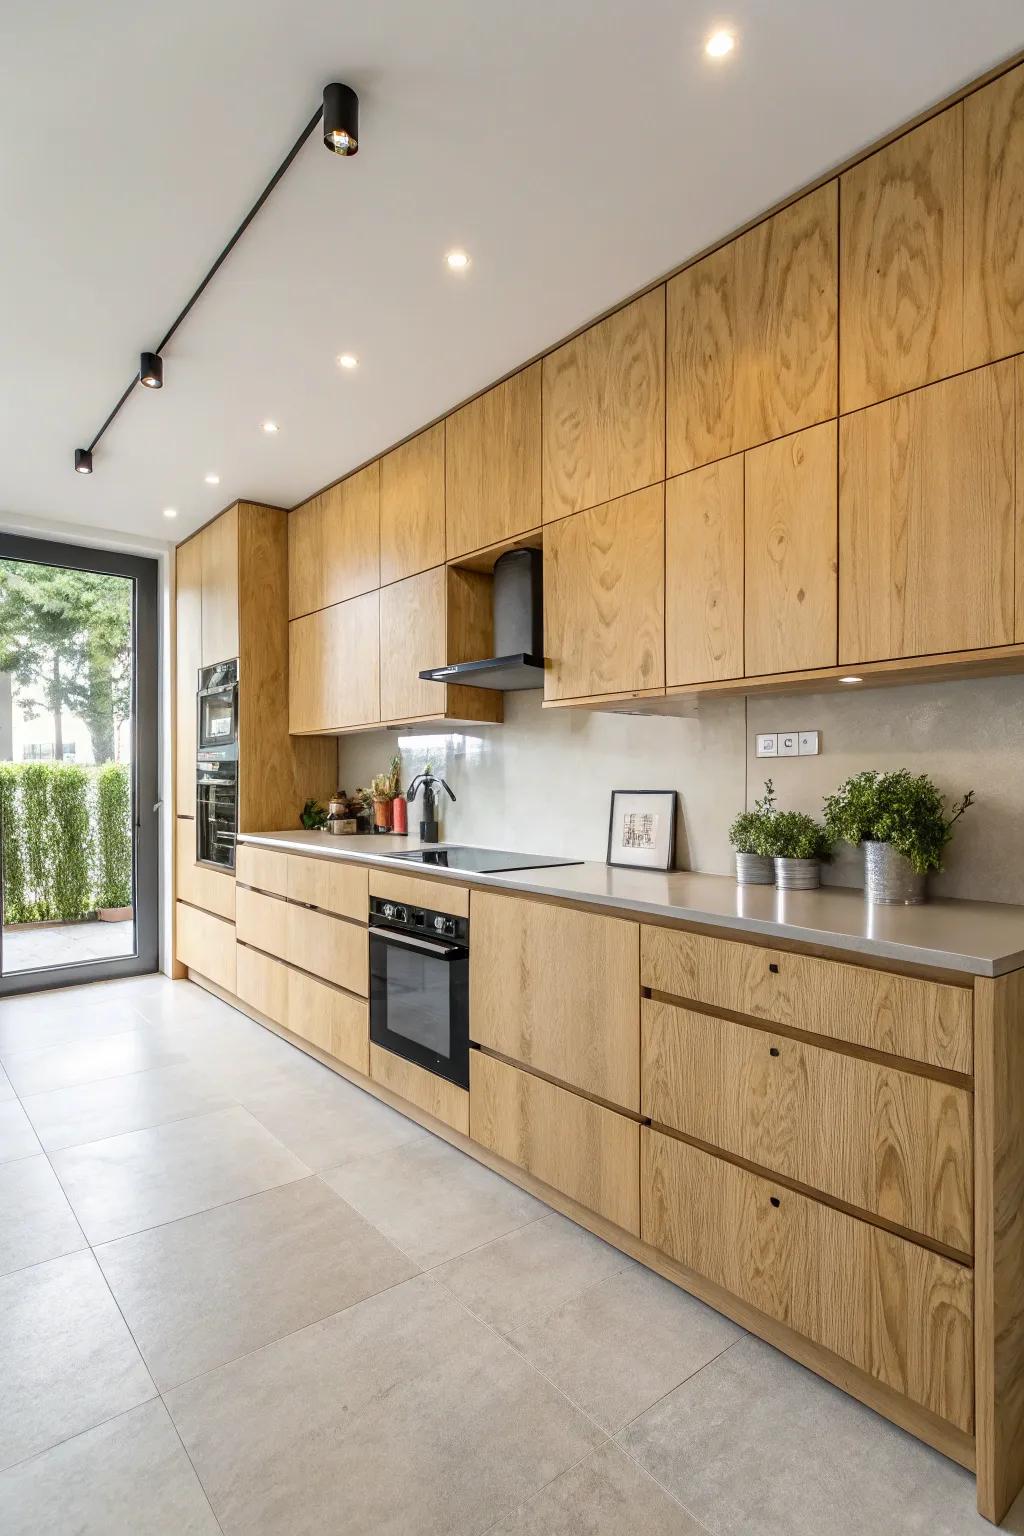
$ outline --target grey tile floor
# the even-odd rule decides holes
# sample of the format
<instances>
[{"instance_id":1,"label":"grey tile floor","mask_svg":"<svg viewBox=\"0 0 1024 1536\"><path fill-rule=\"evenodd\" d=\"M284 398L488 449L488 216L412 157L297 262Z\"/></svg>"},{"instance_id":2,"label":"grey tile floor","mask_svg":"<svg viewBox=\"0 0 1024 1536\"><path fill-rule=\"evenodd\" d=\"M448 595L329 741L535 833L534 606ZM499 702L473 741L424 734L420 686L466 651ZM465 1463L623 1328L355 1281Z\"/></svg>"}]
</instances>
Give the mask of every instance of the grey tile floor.
<instances>
[{"instance_id":1,"label":"grey tile floor","mask_svg":"<svg viewBox=\"0 0 1024 1536\"><path fill-rule=\"evenodd\" d=\"M0 1002L0 1528L6 1536L272 1536L634 1536L956 1536L993 1530L976 1515L970 1476L732 1324L189 983L150 977ZM1004 1527L1024 1534L1024 1499Z\"/></svg>"},{"instance_id":2,"label":"grey tile floor","mask_svg":"<svg viewBox=\"0 0 1024 1536\"><path fill-rule=\"evenodd\" d=\"M6 974L130 955L134 953L134 926L131 920L107 923L96 921L70 924L40 925L29 927L5 927L2 934L4 967Z\"/></svg>"}]
</instances>

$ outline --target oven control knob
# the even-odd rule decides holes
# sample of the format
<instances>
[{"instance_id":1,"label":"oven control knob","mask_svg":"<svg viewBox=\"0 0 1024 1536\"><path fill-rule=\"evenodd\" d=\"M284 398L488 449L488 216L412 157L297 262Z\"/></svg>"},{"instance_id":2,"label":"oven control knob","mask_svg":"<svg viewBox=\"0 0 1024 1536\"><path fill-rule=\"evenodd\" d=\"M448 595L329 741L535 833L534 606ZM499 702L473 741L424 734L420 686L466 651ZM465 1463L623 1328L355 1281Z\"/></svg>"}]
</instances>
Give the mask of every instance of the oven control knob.
<instances>
[{"instance_id":1,"label":"oven control knob","mask_svg":"<svg viewBox=\"0 0 1024 1536\"><path fill-rule=\"evenodd\" d=\"M395 905L393 912L393 916L394 920L403 923L408 921L408 911L403 905Z\"/></svg>"},{"instance_id":2,"label":"oven control knob","mask_svg":"<svg viewBox=\"0 0 1024 1536\"><path fill-rule=\"evenodd\" d=\"M396 915L396 909L393 903L385 903L382 908L383 916L389 920L393 920Z\"/></svg>"},{"instance_id":3,"label":"oven control knob","mask_svg":"<svg viewBox=\"0 0 1024 1536\"><path fill-rule=\"evenodd\" d=\"M455 924L453 919L438 914L434 919L434 927L437 932L449 935L453 935L455 930Z\"/></svg>"}]
</instances>

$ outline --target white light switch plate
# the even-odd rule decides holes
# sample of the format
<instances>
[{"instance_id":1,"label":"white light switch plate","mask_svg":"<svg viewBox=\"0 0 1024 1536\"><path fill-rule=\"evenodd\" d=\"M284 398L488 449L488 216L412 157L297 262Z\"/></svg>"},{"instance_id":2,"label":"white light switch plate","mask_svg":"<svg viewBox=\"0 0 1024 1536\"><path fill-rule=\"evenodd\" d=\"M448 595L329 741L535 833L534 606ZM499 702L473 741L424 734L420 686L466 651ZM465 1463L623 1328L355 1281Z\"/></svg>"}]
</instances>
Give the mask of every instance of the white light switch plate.
<instances>
[{"instance_id":1,"label":"white light switch plate","mask_svg":"<svg viewBox=\"0 0 1024 1536\"><path fill-rule=\"evenodd\" d=\"M777 733L777 755L782 756L799 756L799 733L795 731Z\"/></svg>"},{"instance_id":2,"label":"white light switch plate","mask_svg":"<svg viewBox=\"0 0 1024 1536\"><path fill-rule=\"evenodd\" d=\"M756 756L760 758L767 757L773 757L778 755L778 739L777 734L771 733L767 734L758 734L756 738Z\"/></svg>"},{"instance_id":3,"label":"white light switch plate","mask_svg":"<svg viewBox=\"0 0 1024 1536\"><path fill-rule=\"evenodd\" d=\"M803 731L799 733L799 755L818 755L820 750L819 739L820 733L816 730L811 731Z\"/></svg>"}]
</instances>

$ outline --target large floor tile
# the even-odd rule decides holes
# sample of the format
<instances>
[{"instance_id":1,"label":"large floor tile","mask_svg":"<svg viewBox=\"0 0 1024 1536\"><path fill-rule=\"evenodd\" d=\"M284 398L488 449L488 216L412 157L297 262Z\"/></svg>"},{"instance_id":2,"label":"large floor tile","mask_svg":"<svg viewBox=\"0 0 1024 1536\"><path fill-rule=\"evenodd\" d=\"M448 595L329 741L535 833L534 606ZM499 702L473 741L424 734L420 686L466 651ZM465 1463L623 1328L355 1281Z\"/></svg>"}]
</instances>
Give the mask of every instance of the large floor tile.
<instances>
[{"instance_id":1,"label":"large floor tile","mask_svg":"<svg viewBox=\"0 0 1024 1536\"><path fill-rule=\"evenodd\" d=\"M418 1536L476 1536L497 1518L595 1448L598 1432L492 1332L472 1319L443 1288L423 1276L170 1392L167 1404L227 1535L268 1536L378 1536L411 1532Z\"/></svg>"},{"instance_id":2,"label":"large floor tile","mask_svg":"<svg viewBox=\"0 0 1024 1536\"><path fill-rule=\"evenodd\" d=\"M333 1188L423 1268L432 1267L549 1214L549 1208L440 1139L426 1135L405 1147L345 1164L324 1175Z\"/></svg>"},{"instance_id":3,"label":"large floor tile","mask_svg":"<svg viewBox=\"0 0 1024 1536\"><path fill-rule=\"evenodd\" d=\"M976 1486L972 1476L762 1342L749 1336L629 1425L618 1437L626 1449L716 1536L871 1536L991 1536L992 1527L975 1512Z\"/></svg>"},{"instance_id":4,"label":"large floor tile","mask_svg":"<svg viewBox=\"0 0 1024 1536\"><path fill-rule=\"evenodd\" d=\"M88 1245L46 1156L37 1155L0 1165L0 1275L83 1249Z\"/></svg>"},{"instance_id":5,"label":"large floor tile","mask_svg":"<svg viewBox=\"0 0 1024 1536\"><path fill-rule=\"evenodd\" d=\"M307 1178L101 1247L96 1255L150 1370L161 1390L185 1381L411 1277L416 1267L318 1178Z\"/></svg>"},{"instance_id":6,"label":"large floor tile","mask_svg":"<svg viewBox=\"0 0 1024 1536\"><path fill-rule=\"evenodd\" d=\"M219 1526L163 1404L156 1399L60 1444L0 1475L0 1506L5 1536L39 1536L43 1533L72 1533L76 1536L219 1536Z\"/></svg>"},{"instance_id":7,"label":"large floor tile","mask_svg":"<svg viewBox=\"0 0 1024 1536\"><path fill-rule=\"evenodd\" d=\"M35 1133L21 1105L15 1098L0 1104L0 1164L40 1153L41 1148Z\"/></svg>"},{"instance_id":8,"label":"large floor tile","mask_svg":"<svg viewBox=\"0 0 1024 1536\"><path fill-rule=\"evenodd\" d=\"M5 1059L8 1076L19 1094L24 1097L112 1077L178 1064L186 1058L183 1051L153 1029L137 1028L119 1034L78 1041L68 1041L44 1049L8 1054Z\"/></svg>"},{"instance_id":9,"label":"large floor tile","mask_svg":"<svg viewBox=\"0 0 1024 1536\"><path fill-rule=\"evenodd\" d=\"M301 1082L290 1081L258 1085L240 1094L241 1102L279 1139L312 1168L319 1171L414 1140L424 1139L428 1133L415 1123L318 1063L309 1063L317 1068L317 1073ZM275 1043L298 1056L294 1048L271 1036Z\"/></svg>"},{"instance_id":10,"label":"large floor tile","mask_svg":"<svg viewBox=\"0 0 1024 1536\"><path fill-rule=\"evenodd\" d=\"M2 1067L0 1067L0 1103L8 1102L12 1100L16 1097L14 1089L7 1075Z\"/></svg>"},{"instance_id":11,"label":"large floor tile","mask_svg":"<svg viewBox=\"0 0 1024 1536\"><path fill-rule=\"evenodd\" d=\"M63 1043L114 1035L145 1026L146 1020L125 995L118 997L107 997L103 984L29 995L0 1002L0 1055L41 1050Z\"/></svg>"},{"instance_id":12,"label":"large floor tile","mask_svg":"<svg viewBox=\"0 0 1024 1536\"><path fill-rule=\"evenodd\" d=\"M437 1269L437 1277L476 1315L509 1335L539 1317L546 1317L561 1304L580 1292L633 1266L633 1261L561 1215L552 1213L446 1263Z\"/></svg>"},{"instance_id":13,"label":"large floor tile","mask_svg":"<svg viewBox=\"0 0 1024 1536\"><path fill-rule=\"evenodd\" d=\"M639 1264L632 1266L574 1297L510 1336L515 1348L612 1434L746 1335L734 1323Z\"/></svg>"},{"instance_id":14,"label":"large floor tile","mask_svg":"<svg viewBox=\"0 0 1024 1536\"><path fill-rule=\"evenodd\" d=\"M81 1252L23 1269L0 1280L0 1467L7 1467L155 1396L155 1387L91 1253Z\"/></svg>"},{"instance_id":15,"label":"large floor tile","mask_svg":"<svg viewBox=\"0 0 1024 1536\"><path fill-rule=\"evenodd\" d=\"M225 1107L234 1102L224 1089L192 1063L186 1063L136 1072L24 1097L21 1102L45 1151L53 1151L124 1134Z\"/></svg>"},{"instance_id":16,"label":"large floor tile","mask_svg":"<svg viewBox=\"0 0 1024 1536\"><path fill-rule=\"evenodd\" d=\"M591 1456L568 1470L492 1528L487 1536L706 1536L706 1530L616 1446L608 1443Z\"/></svg>"},{"instance_id":17,"label":"large floor tile","mask_svg":"<svg viewBox=\"0 0 1024 1536\"><path fill-rule=\"evenodd\" d=\"M98 1244L305 1177L311 1171L244 1110L238 1106L52 1153L51 1160L90 1243Z\"/></svg>"}]
</instances>

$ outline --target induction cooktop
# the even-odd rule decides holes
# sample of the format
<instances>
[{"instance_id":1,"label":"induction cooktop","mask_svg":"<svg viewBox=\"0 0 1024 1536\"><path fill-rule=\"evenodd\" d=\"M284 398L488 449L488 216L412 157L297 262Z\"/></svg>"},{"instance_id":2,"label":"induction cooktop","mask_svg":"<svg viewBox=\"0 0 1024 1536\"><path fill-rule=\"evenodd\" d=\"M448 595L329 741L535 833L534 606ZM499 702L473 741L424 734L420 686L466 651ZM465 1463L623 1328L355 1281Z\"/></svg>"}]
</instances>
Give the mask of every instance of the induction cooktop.
<instances>
[{"instance_id":1,"label":"induction cooktop","mask_svg":"<svg viewBox=\"0 0 1024 1536\"><path fill-rule=\"evenodd\" d=\"M583 862L578 860L457 845L440 844L386 855L385 857L424 865L444 867L478 873L497 873L534 868L566 866Z\"/></svg>"}]
</instances>

